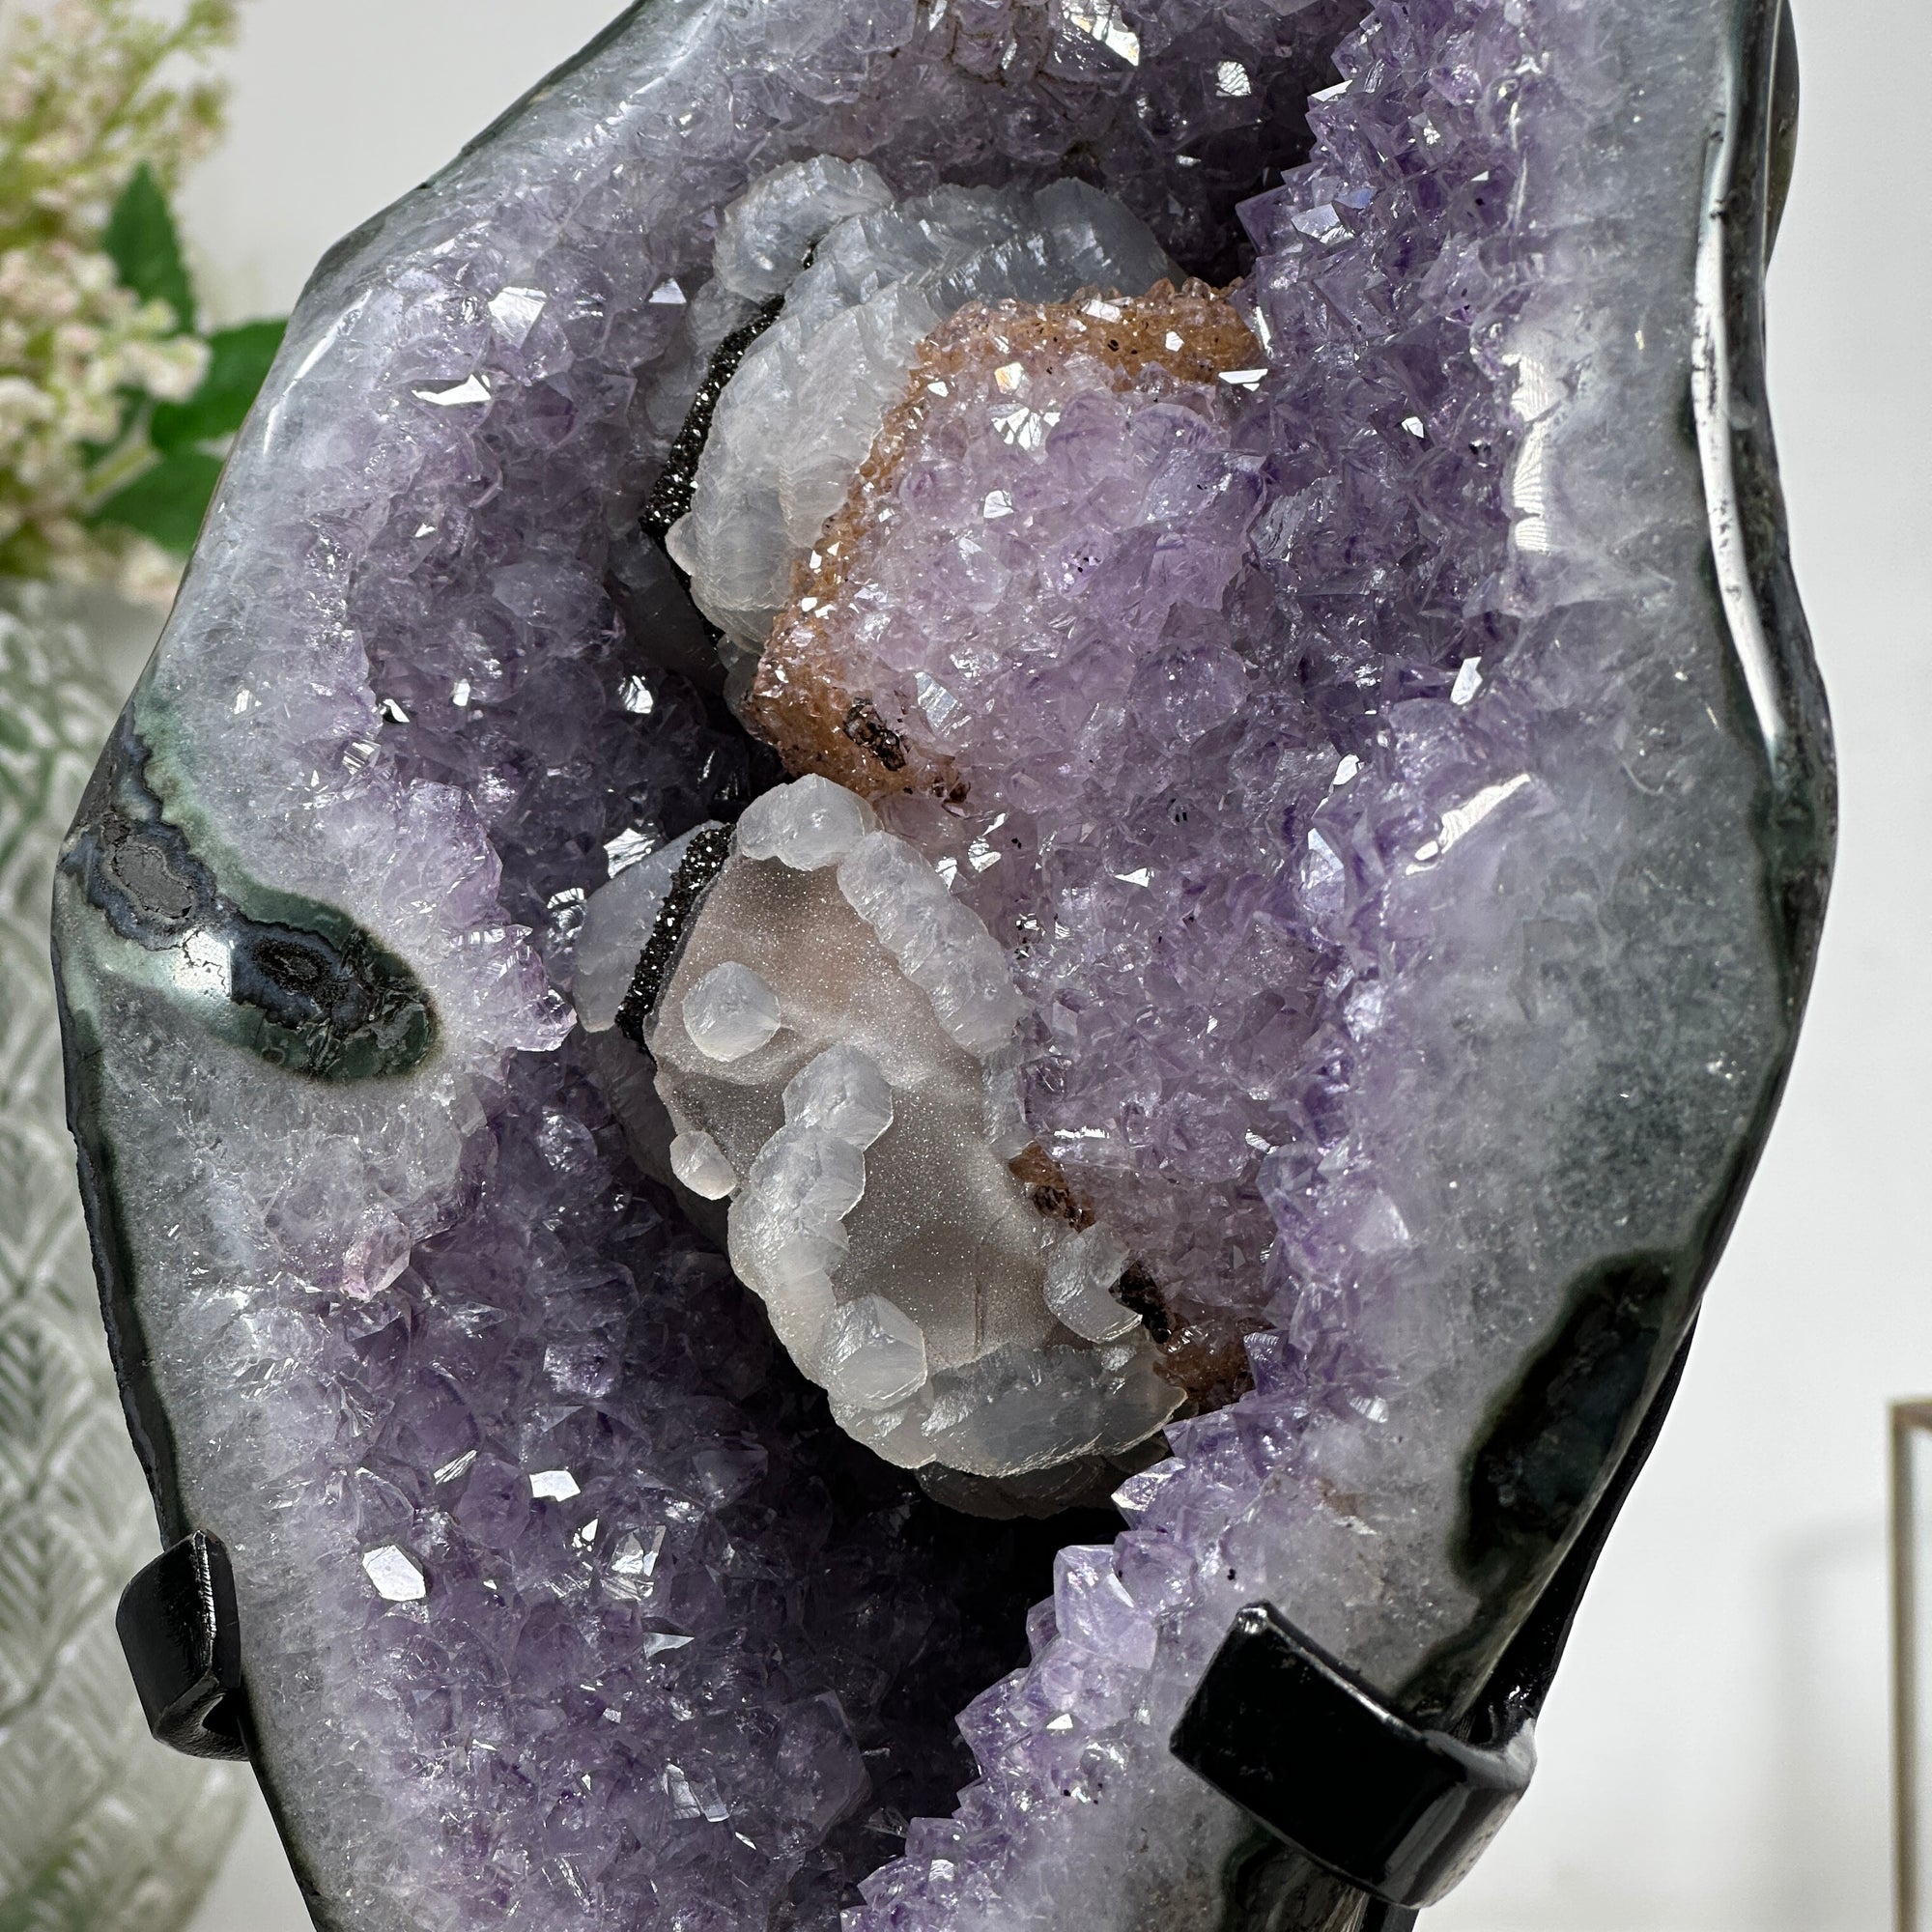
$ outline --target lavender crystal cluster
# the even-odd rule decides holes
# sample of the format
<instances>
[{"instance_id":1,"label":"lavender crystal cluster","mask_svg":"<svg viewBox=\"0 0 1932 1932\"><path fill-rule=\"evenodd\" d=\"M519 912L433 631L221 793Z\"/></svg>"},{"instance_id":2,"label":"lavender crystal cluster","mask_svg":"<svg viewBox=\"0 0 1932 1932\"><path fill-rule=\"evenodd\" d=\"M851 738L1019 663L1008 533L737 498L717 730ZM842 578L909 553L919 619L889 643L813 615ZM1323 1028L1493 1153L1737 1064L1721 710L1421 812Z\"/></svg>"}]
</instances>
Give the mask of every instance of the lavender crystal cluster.
<instances>
[{"instance_id":1,"label":"lavender crystal cluster","mask_svg":"<svg viewBox=\"0 0 1932 1932\"><path fill-rule=\"evenodd\" d=\"M104 1281L167 1538L208 1527L232 1550L260 1763L324 1921L360 1932L524 1924L928 1932L1031 1927L1219 1932L1231 1899L1308 1887L1165 1742L1236 1606L1263 1598L1413 1710L1457 1712L1523 1614L1673 1355L1774 1105L1803 994L1830 813L1821 710L1797 634L1749 637L1713 571L1716 472L1674 428L1712 347L1710 133L1739 112L1731 0L1389 0L1343 5L780 0L639 8L444 173L328 258L229 469L168 633L86 802L56 890L71 1091ZM1094 403L1088 489L1040 498L1108 566L1051 611L1090 630L1004 695L1006 776L955 814L913 799L887 808L1004 943L1038 1026L1028 1120L1144 1219L1197 1300L1237 1315L1251 1389L1181 1423L1107 1513L1005 1524L949 1512L835 1425L686 1200L639 1169L567 999L585 899L642 854L744 809L785 776L770 749L616 613L605 579L706 377L692 332L723 210L774 166L821 155L869 162L896 195L1091 176L1189 272L1231 277L1266 366L1150 445ZM906 621L947 639L972 586L917 581ZM1038 555L1022 544L998 589L1052 601ZM995 813L1018 804L1033 831L990 867ZM1087 730L1086 756L1044 779L1038 750ZM1565 1403L1561 1370L1582 1359L1599 1401Z\"/></svg>"}]
</instances>

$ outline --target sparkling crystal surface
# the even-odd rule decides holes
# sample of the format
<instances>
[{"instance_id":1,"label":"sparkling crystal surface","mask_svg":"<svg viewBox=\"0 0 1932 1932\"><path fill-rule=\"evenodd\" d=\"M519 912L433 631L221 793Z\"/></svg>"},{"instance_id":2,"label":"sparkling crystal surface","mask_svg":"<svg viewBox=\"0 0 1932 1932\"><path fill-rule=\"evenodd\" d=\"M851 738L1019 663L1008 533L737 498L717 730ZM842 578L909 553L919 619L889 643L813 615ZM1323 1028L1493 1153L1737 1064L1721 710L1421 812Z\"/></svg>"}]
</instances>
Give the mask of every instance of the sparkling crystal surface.
<instances>
[{"instance_id":1,"label":"sparkling crystal surface","mask_svg":"<svg viewBox=\"0 0 1932 1932\"><path fill-rule=\"evenodd\" d=\"M1711 440L1710 129L1726 99L1732 1L1436 0L1104 6L649 6L324 266L230 468L167 636L85 805L57 890L71 1084L91 1205L169 1528L213 1528L234 1552L250 1692L295 1854L343 1927L808 1927L1221 1932L1235 1878L1256 1897L1250 1825L1166 1752L1167 1734L1236 1605L1262 1597L1412 1709L1454 1710L1518 1621L1681 1335L1776 1099L1806 975L1831 815L1821 710L1794 616L1751 637L1731 582ZM1040 1304L1087 1348L1158 1350L1204 1395L1108 1516L1012 1523L950 1511L863 1443L861 1413L933 1371L933 1331L882 1281L827 1333L843 1429L725 1260L730 1213L680 1177L706 1173L621 1026L627 948L678 901L695 948L739 875L827 881L969 1066L1022 1041L1027 1213L1071 1210ZM1182 271L1226 285L1258 360L1168 363L958 349L969 386L908 440L898 524L849 579L879 623L819 655L860 716L962 783L799 802L668 569L630 537L745 301L776 299L810 238L708 301L722 212L772 170L829 156L853 195L1047 186L1074 170L1132 212ZM756 1148L705 1126L734 1177L786 1133L760 1182L825 1221L895 1136L858 1072L793 1083L848 1041L835 1029L768 1089ZM1039 1347L984 1370L1003 1389L1050 1373ZM690 951L657 961L667 1029ZM815 1268L793 1241L781 1279L808 1301ZM755 1071L782 1033L712 1068Z\"/></svg>"}]
</instances>

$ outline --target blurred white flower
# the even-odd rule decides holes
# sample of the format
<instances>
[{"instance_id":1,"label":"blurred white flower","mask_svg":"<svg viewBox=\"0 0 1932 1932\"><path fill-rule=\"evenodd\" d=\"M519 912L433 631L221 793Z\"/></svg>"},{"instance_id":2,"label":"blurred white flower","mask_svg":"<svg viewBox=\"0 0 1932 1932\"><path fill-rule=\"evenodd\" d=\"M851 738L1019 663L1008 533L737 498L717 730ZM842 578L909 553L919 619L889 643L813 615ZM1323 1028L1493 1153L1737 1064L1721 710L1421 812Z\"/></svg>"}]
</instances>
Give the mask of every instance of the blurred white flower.
<instances>
[{"instance_id":1,"label":"blurred white flower","mask_svg":"<svg viewBox=\"0 0 1932 1932\"><path fill-rule=\"evenodd\" d=\"M92 519L99 506L154 461L153 449L130 433L147 402L179 402L196 390L210 353L167 300L140 298L127 288L107 244L107 225L121 196L144 166L164 195L220 132L223 89L196 70L235 37L235 0L184 0L161 15L130 0L63 0L40 16L21 19L0 62L0 574L106 583L128 596L165 604L174 591L180 563L149 538Z\"/></svg>"}]
</instances>

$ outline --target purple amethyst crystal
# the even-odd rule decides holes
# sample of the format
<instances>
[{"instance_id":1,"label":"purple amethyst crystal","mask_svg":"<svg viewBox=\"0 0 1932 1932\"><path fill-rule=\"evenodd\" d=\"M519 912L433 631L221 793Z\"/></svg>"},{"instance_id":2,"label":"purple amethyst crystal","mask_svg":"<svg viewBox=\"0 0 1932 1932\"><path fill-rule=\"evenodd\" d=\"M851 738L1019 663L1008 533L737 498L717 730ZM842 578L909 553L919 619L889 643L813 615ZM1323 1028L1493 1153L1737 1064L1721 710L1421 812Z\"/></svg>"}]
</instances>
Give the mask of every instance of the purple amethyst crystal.
<instances>
[{"instance_id":1,"label":"purple amethyst crystal","mask_svg":"<svg viewBox=\"0 0 1932 1932\"><path fill-rule=\"evenodd\" d=\"M465 1926L1227 1932L1355 1924L1362 1907L1173 1755L1167 1741L1237 1609L1261 1600L1417 1719L1463 1719L1665 1390L1789 1064L1821 914L1833 820L1828 728L1784 556L1758 359L1776 10L1755 0L895 0L649 1L322 266L219 491L174 617L83 803L55 888L72 1111L110 1327L167 1543L208 1529L232 1555L254 1753L321 1923L365 1932Z\"/></svg>"}]
</instances>

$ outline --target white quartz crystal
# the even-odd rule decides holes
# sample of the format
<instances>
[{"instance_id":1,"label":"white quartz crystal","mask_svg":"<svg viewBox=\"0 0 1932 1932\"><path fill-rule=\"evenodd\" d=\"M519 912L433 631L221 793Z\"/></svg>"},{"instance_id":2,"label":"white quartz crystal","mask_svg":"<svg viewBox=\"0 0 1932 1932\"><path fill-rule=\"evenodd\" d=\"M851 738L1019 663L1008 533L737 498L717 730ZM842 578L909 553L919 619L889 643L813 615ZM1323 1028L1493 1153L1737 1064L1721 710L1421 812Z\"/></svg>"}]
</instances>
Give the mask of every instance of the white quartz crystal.
<instances>
[{"instance_id":1,"label":"white quartz crystal","mask_svg":"<svg viewBox=\"0 0 1932 1932\"><path fill-rule=\"evenodd\" d=\"M850 1247L849 1238L838 1215L812 1219L796 1200L767 1193L751 1183L732 1204L729 1222L732 1262L743 1279L761 1293L784 1291L821 1276L829 1282L830 1270L840 1264Z\"/></svg>"},{"instance_id":2,"label":"white quartz crystal","mask_svg":"<svg viewBox=\"0 0 1932 1932\"><path fill-rule=\"evenodd\" d=\"M838 1400L868 1408L881 1408L909 1400L928 1378L924 1336L918 1323L887 1297L870 1293L840 1306L831 1320L823 1350L823 1372L827 1387Z\"/></svg>"},{"instance_id":3,"label":"white quartz crystal","mask_svg":"<svg viewBox=\"0 0 1932 1932\"><path fill-rule=\"evenodd\" d=\"M849 1246L840 1228L831 1235L813 1233L795 1220L775 1212L758 1197L746 1194L733 1204L729 1223L729 1250L735 1271L763 1300L775 1334L803 1372L817 1378L826 1324L838 1305L830 1271L841 1262Z\"/></svg>"},{"instance_id":4,"label":"white quartz crystal","mask_svg":"<svg viewBox=\"0 0 1932 1932\"><path fill-rule=\"evenodd\" d=\"M946 883L911 844L881 831L865 837L839 865L838 883L847 901L869 923L909 979L926 992L943 1026L963 1047L983 1057L1008 1043L1023 1009L997 943L973 912L951 896Z\"/></svg>"},{"instance_id":5,"label":"white quartz crystal","mask_svg":"<svg viewBox=\"0 0 1932 1932\"><path fill-rule=\"evenodd\" d=\"M783 1090L782 1102L787 1123L814 1127L858 1149L867 1148L891 1126L894 1118L891 1089L875 1062L856 1046L838 1045L819 1055L789 1081Z\"/></svg>"},{"instance_id":6,"label":"white quartz crystal","mask_svg":"<svg viewBox=\"0 0 1932 1932\"><path fill-rule=\"evenodd\" d=\"M428 1594L424 1573L396 1546L384 1546L365 1552L361 1560L366 1575L379 1595L386 1601L399 1603L420 1601Z\"/></svg>"},{"instance_id":7,"label":"white quartz crystal","mask_svg":"<svg viewBox=\"0 0 1932 1932\"><path fill-rule=\"evenodd\" d=\"M750 1169L746 1185L774 1210L814 1231L832 1229L860 1202L866 1191L865 1160L861 1149L815 1126L788 1122L768 1140Z\"/></svg>"},{"instance_id":8,"label":"white quartz crystal","mask_svg":"<svg viewBox=\"0 0 1932 1932\"><path fill-rule=\"evenodd\" d=\"M748 806L737 825L737 849L750 859L777 858L796 870L812 870L839 863L866 835L876 830L877 819L869 805L856 794L815 774L773 788Z\"/></svg>"},{"instance_id":9,"label":"white quartz crystal","mask_svg":"<svg viewBox=\"0 0 1932 1932\"><path fill-rule=\"evenodd\" d=\"M1110 1293L1124 1271L1130 1259L1124 1246L1105 1227L1094 1226L1060 1243L1048 1261L1045 1293L1047 1304L1065 1326L1091 1342L1106 1343L1131 1332L1140 1319Z\"/></svg>"},{"instance_id":10,"label":"white quartz crystal","mask_svg":"<svg viewBox=\"0 0 1932 1932\"><path fill-rule=\"evenodd\" d=\"M700 1052L710 1059L725 1063L738 1060L767 1044L781 1026L779 1000L768 983L752 969L736 961L724 961L686 992L679 1004L684 1029Z\"/></svg>"},{"instance_id":11,"label":"white quartz crystal","mask_svg":"<svg viewBox=\"0 0 1932 1932\"><path fill-rule=\"evenodd\" d=\"M849 162L823 156L782 166L762 177L723 213L714 252L714 271L719 281L735 294L759 302L782 294L804 265L815 242L836 222L892 206L894 195L882 177L867 161Z\"/></svg>"},{"instance_id":12,"label":"white quartz crystal","mask_svg":"<svg viewBox=\"0 0 1932 1932\"><path fill-rule=\"evenodd\" d=\"M709 1201L724 1198L737 1185L738 1177L713 1138L700 1130L674 1136L669 1147L669 1161L677 1179L693 1192Z\"/></svg>"},{"instance_id":13,"label":"white quartz crystal","mask_svg":"<svg viewBox=\"0 0 1932 1932\"><path fill-rule=\"evenodd\" d=\"M742 643L760 647L787 595L791 574L845 496L890 405L900 397L919 344L943 319L974 300L1059 301L1095 285L1131 295L1181 274L1146 227L1120 202L1079 181L1065 180L1038 190L948 186L894 206L872 169L820 158L767 175L724 213L715 257L719 325L749 312L748 302L785 292L781 317L748 352L716 407L691 509L668 532L668 545L704 612Z\"/></svg>"}]
</instances>

